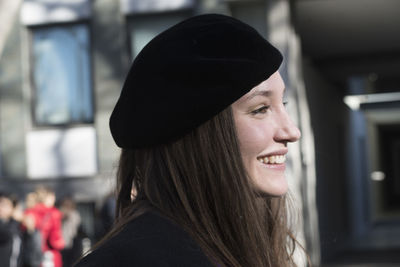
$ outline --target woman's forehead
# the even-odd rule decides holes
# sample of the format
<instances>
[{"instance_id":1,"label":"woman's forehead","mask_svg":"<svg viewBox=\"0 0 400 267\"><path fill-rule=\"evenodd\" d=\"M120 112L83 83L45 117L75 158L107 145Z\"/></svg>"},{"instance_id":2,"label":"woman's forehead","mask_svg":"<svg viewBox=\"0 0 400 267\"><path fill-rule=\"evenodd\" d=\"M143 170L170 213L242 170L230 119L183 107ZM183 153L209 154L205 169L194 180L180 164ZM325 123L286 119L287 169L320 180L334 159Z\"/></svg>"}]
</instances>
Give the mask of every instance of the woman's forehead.
<instances>
[{"instance_id":1,"label":"woman's forehead","mask_svg":"<svg viewBox=\"0 0 400 267\"><path fill-rule=\"evenodd\" d=\"M241 97L238 101L249 101L258 96L270 97L272 95L277 93L282 92L285 90L285 85L279 73L280 72L275 72L275 73L265 80L258 85L251 89L248 93Z\"/></svg>"}]
</instances>

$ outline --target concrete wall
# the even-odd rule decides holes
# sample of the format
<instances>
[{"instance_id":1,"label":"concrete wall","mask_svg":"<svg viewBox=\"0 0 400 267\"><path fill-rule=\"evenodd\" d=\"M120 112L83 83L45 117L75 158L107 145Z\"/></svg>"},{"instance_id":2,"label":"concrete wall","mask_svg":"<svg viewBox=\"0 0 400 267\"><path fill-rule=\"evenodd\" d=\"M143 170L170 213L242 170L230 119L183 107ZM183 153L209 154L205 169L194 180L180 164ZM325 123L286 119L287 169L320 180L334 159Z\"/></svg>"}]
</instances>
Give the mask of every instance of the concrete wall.
<instances>
[{"instance_id":1,"label":"concrete wall","mask_svg":"<svg viewBox=\"0 0 400 267\"><path fill-rule=\"evenodd\" d=\"M0 153L2 176L18 179L25 177L26 171L25 144L25 111L27 107L25 102L23 89L22 62L21 48L20 27L17 16L12 23L12 28L5 43L3 52L0 63Z\"/></svg>"}]
</instances>

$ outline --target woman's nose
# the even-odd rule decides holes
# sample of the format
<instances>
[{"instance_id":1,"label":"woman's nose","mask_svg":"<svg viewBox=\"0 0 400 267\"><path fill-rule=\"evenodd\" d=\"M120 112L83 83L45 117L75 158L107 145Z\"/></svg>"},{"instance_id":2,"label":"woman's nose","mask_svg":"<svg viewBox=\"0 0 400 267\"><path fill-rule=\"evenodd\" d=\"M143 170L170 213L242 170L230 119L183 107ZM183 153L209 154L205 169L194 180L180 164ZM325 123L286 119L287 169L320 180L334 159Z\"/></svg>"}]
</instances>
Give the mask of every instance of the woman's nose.
<instances>
[{"instance_id":1,"label":"woman's nose","mask_svg":"<svg viewBox=\"0 0 400 267\"><path fill-rule=\"evenodd\" d=\"M294 142L298 141L301 137L301 133L297 126L295 125L287 113L281 117L278 129L277 129L275 137L277 141Z\"/></svg>"}]
</instances>

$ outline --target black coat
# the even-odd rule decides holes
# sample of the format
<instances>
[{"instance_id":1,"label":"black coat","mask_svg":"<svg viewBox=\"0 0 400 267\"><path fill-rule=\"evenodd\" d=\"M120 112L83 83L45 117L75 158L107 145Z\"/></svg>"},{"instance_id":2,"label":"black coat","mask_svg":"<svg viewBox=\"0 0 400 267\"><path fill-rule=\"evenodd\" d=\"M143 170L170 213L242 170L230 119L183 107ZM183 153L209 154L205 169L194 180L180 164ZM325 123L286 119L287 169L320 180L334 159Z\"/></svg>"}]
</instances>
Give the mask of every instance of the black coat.
<instances>
[{"instance_id":1,"label":"black coat","mask_svg":"<svg viewBox=\"0 0 400 267\"><path fill-rule=\"evenodd\" d=\"M15 267L20 265L20 258L21 240L19 228L20 227L19 223L12 219L10 221L6 222L0 219L0 267Z\"/></svg>"},{"instance_id":2,"label":"black coat","mask_svg":"<svg viewBox=\"0 0 400 267\"><path fill-rule=\"evenodd\" d=\"M148 212L131 221L122 231L85 257L75 267L129 267L133 266L142 267L204 267L212 265L196 243L178 226L168 219L154 212Z\"/></svg>"}]
</instances>

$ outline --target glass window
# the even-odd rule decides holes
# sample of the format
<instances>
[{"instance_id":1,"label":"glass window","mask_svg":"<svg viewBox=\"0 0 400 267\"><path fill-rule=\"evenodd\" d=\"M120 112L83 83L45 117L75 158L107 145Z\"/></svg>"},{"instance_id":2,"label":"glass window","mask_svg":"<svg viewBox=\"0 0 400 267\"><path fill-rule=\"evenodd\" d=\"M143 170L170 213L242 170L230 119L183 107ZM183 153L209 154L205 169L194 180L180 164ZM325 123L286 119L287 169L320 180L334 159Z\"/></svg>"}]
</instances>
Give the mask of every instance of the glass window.
<instances>
[{"instance_id":1,"label":"glass window","mask_svg":"<svg viewBox=\"0 0 400 267\"><path fill-rule=\"evenodd\" d=\"M58 26L35 29L33 31L33 79L35 91L34 100L34 121L39 125L54 125L76 123L89 123L93 121L93 110L89 50L89 33L86 25L71 25L69 26Z\"/></svg>"},{"instance_id":2,"label":"glass window","mask_svg":"<svg viewBox=\"0 0 400 267\"><path fill-rule=\"evenodd\" d=\"M153 15L142 15L131 18L129 25L130 31L130 35L131 53L133 58L137 56L137 55L146 44L154 37L161 32L165 30L171 26L183 20L189 16L184 12L180 12L178 13L169 13Z\"/></svg>"}]
</instances>

